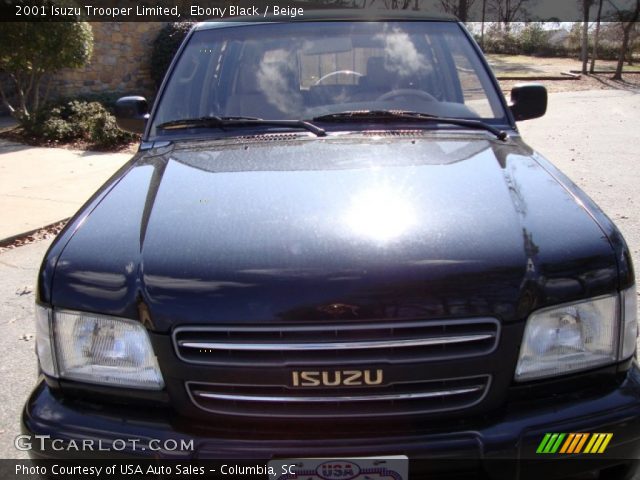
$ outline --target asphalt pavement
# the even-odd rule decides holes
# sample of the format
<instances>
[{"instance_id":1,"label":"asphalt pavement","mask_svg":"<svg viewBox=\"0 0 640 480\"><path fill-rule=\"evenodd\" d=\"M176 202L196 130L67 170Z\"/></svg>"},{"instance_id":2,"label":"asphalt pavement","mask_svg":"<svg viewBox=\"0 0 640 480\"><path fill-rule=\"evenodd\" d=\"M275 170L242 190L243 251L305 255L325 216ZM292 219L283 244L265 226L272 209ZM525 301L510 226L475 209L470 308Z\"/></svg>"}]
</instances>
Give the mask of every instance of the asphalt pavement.
<instances>
[{"instance_id":1,"label":"asphalt pavement","mask_svg":"<svg viewBox=\"0 0 640 480\"><path fill-rule=\"evenodd\" d=\"M19 434L20 410L35 383L37 372L37 363L35 355L34 296L35 281L41 261L51 241L47 240L0 253L0 350L2 354L0 365L0 377L1 381L0 394L0 458L27 458L26 453L16 450L13 445L14 437Z\"/></svg>"},{"instance_id":2,"label":"asphalt pavement","mask_svg":"<svg viewBox=\"0 0 640 480\"><path fill-rule=\"evenodd\" d=\"M640 265L640 216L638 186L640 163L640 93L621 91L588 91L550 94L549 110L544 118L521 123L520 128L526 141L552 161L590 195L618 225L628 241L636 265ZM13 440L19 432L19 417L21 408L36 380L36 362L34 354L34 334L33 309L35 280L40 262L50 241L44 241L0 253L0 349L4 354L0 367L0 376L3 386L0 390L0 458L25 458L24 454L13 449Z\"/></svg>"}]
</instances>

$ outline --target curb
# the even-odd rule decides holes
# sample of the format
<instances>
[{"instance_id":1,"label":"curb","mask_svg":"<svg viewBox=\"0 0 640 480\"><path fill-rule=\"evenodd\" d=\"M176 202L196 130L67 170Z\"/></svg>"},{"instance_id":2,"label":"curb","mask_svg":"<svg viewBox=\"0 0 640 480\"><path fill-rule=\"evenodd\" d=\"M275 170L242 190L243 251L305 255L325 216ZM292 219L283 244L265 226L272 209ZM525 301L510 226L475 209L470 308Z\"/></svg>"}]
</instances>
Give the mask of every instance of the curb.
<instances>
[{"instance_id":1,"label":"curb","mask_svg":"<svg viewBox=\"0 0 640 480\"><path fill-rule=\"evenodd\" d=\"M592 74L590 73L597 74L613 74L616 72L613 70L595 70L594 72L590 72L586 75ZM630 74L640 74L640 71L626 71L623 69L622 73L623 75ZM582 71L574 70L570 70L571 73L575 73L580 74L581 72Z\"/></svg>"},{"instance_id":2,"label":"curb","mask_svg":"<svg viewBox=\"0 0 640 480\"><path fill-rule=\"evenodd\" d=\"M5 247L16 241L45 229L50 228L62 222L67 222L71 217L66 218L62 219L44 226L40 227L21 233L2 239L0 239L0 247Z\"/></svg>"},{"instance_id":3,"label":"curb","mask_svg":"<svg viewBox=\"0 0 640 480\"><path fill-rule=\"evenodd\" d=\"M512 80L535 81L545 81L543 80L554 81L579 80L581 77L580 73L577 74L572 71L570 72L561 72L561 75L557 75L551 76L547 75L541 76L523 76L513 75L515 76L507 75L498 75L495 77L499 80Z\"/></svg>"}]
</instances>

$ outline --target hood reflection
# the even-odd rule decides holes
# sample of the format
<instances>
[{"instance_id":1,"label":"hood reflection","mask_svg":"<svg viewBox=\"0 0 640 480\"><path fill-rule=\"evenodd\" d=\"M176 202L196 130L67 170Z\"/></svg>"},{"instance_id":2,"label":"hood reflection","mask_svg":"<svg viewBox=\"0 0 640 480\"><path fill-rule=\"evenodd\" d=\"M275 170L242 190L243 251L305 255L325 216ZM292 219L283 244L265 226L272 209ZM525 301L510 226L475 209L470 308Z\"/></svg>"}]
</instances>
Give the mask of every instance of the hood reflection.
<instances>
[{"instance_id":1,"label":"hood reflection","mask_svg":"<svg viewBox=\"0 0 640 480\"><path fill-rule=\"evenodd\" d=\"M255 142L247 150L230 140L179 145L163 155L139 159L118 181L70 238L58 260L50 298L56 306L140 319L157 332L168 332L177 322L196 324L311 322L336 319L447 318L490 316L509 322L523 320L533 308L606 293L616 288L616 264L608 239L584 209L517 143L488 142L483 134L456 135L427 133L406 137L366 137L362 135L316 141Z\"/></svg>"},{"instance_id":2,"label":"hood reflection","mask_svg":"<svg viewBox=\"0 0 640 480\"><path fill-rule=\"evenodd\" d=\"M410 200L403 197L403 192L386 186L382 186L378 188L373 187L355 194L351 199L351 203L344 217L344 221L351 232L359 236L365 237L379 243L387 243L398 238L409 230L416 223L416 217Z\"/></svg>"}]
</instances>

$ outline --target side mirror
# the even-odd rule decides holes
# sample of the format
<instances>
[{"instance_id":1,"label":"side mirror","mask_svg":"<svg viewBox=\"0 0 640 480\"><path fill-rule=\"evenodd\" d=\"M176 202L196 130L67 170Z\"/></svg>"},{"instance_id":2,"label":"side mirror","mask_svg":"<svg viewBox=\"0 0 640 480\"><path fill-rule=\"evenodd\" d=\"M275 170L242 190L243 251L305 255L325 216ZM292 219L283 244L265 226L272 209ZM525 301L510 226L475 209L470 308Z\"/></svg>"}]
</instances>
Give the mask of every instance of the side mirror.
<instances>
[{"instance_id":1,"label":"side mirror","mask_svg":"<svg viewBox=\"0 0 640 480\"><path fill-rule=\"evenodd\" d=\"M119 128L129 132L143 134L146 123L149 117L147 100L143 97L137 96L129 96L118 99L115 105L116 122Z\"/></svg>"},{"instance_id":2,"label":"side mirror","mask_svg":"<svg viewBox=\"0 0 640 480\"><path fill-rule=\"evenodd\" d=\"M534 83L516 84L511 91L511 102L510 109L516 121L520 121L530 119L541 117L545 114L547 106L547 93L546 89L543 85Z\"/></svg>"}]
</instances>

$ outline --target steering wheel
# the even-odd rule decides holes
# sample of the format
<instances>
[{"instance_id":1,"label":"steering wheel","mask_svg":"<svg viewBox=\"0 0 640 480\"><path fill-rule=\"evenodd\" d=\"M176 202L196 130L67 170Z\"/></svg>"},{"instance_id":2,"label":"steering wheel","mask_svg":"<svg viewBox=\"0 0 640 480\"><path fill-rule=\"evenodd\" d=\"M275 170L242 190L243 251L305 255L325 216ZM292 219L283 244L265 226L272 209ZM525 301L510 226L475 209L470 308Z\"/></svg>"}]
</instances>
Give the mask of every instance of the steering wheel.
<instances>
[{"instance_id":1,"label":"steering wheel","mask_svg":"<svg viewBox=\"0 0 640 480\"><path fill-rule=\"evenodd\" d=\"M360 73L355 71L349 70L338 70L329 73L323 76L314 83L315 86L319 85L326 80L336 75L342 74L351 75L359 77L360 77L364 75Z\"/></svg>"},{"instance_id":2,"label":"steering wheel","mask_svg":"<svg viewBox=\"0 0 640 480\"><path fill-rule=\"evenodd\" d=\"M438 101L434 96L422 90L414 89L394 89L378 97L375 101L385 101L393 99L399 97L405 97L409 96L418 98L429 101Z\"/></svg>"}]
</instances>

